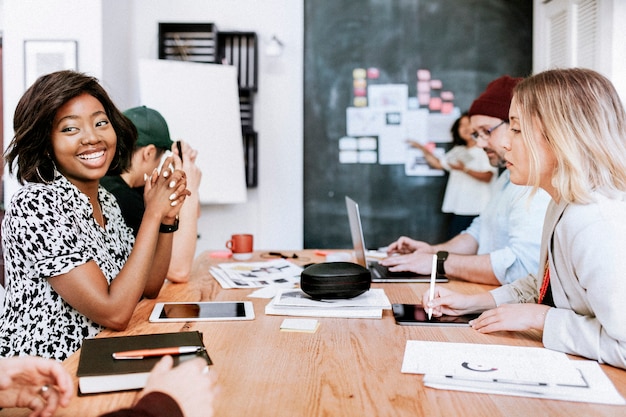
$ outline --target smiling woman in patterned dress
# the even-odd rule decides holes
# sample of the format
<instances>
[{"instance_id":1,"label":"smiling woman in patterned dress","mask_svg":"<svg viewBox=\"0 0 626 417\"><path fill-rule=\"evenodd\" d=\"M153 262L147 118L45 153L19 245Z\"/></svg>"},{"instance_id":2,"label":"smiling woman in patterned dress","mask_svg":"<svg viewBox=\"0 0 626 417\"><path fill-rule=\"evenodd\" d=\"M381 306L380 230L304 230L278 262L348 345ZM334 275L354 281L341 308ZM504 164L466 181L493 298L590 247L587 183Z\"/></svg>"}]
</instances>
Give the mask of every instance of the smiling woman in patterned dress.
<instances>
[{"instance_id":1,"label":"smiling woman in patterned dress","mask_svg":"<svg viewBox=\"0 0 626 417\"><path fill-rule=\"evenodd\" d=\"M106 173L119 173L127 168L137 133L133 125L115 106L97 79L74 71L60 71L40 77L26 92L17 105L14 117L14 136L4 156L10 173L17 167L17 178L23 186L14 195L7 209L2 228L6 275L6 295L0 323L0 356L35 355L63 360L79 348L84 338L94 336L105 327L121 331L126 327L137 303L142 296L157 297L165 277L178 213L188 193L184 171L169 168L147 179L144 196L146 211L135 242L130 229L126 227L115 199L98 182Z\"/></svg>"}]
</instances>

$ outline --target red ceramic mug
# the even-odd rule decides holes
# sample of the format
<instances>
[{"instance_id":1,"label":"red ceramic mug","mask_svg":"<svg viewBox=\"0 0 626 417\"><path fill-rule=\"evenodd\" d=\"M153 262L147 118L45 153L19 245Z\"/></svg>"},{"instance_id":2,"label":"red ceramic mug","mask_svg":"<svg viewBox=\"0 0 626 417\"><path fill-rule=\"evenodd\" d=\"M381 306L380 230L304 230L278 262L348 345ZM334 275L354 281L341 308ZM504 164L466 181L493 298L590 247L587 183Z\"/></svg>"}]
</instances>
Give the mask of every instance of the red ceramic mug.
<instances>
[{"instance_id":1,"label":"red ceramic mug","mask_svg":"<svg viewBox=\"0 0 626 417\"><path fill-rule=\"evenodd\" d=\"M253 246L253 235L249 234L232 234L231 239L226 242L226 248L230 249L233 254L233 258L237 260L246 260L252 258Z\"/></svg>"}]
</instances>

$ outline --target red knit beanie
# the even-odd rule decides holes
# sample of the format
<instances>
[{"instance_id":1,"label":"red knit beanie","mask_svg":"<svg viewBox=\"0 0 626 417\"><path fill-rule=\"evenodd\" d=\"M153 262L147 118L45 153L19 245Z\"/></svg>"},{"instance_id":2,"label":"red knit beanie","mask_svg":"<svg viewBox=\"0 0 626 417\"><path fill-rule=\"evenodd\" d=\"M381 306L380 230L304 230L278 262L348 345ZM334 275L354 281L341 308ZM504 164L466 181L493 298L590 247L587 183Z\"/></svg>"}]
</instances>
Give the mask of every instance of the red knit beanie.
<instances>
[{"instance_id":1,"label":"red knit beanie","mask_svg":"<svg viewBox=\"0 0 626 417\"><path fill-rule=\"evenodd\" d=\"M521 78L515 78L505 75L490 82L485 90L472 104L468 112L470 116L477 115L483 115L497 118L503 120L509 120L508 116L514 87L523 79Z\"/></svg>"}]
</instances>

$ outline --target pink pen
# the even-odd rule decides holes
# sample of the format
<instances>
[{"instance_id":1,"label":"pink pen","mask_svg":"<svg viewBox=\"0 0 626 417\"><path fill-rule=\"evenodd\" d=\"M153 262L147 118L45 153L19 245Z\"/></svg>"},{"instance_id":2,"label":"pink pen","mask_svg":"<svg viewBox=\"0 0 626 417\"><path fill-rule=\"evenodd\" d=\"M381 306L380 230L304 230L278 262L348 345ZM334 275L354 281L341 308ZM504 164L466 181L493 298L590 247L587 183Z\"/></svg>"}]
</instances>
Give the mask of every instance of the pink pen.
<instances>
[{"instance_id":1,"label":"pink pen","mask_svg":"<svg viewBox=\"0 0 626 417\"><path fill-rule=\"evenodd\" d=\"M171 347L147 349L132 350L128 351L116 352L112 354L114 359L142 359L146 357L150 357L170 355L176 355L192 353L197 353L204 350L204 347L192 346L181 346L177 347Z\"/></svg>"}]
</instances>

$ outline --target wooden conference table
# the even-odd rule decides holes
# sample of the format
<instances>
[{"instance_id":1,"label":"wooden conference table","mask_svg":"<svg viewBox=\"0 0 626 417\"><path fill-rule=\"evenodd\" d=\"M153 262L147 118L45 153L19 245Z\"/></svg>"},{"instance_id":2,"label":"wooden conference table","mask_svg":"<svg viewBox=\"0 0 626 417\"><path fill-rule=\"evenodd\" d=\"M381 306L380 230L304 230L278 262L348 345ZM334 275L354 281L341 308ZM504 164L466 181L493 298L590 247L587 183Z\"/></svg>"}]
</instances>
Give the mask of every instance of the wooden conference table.
<instances>
[{"instance_id":1,"label":"wooden conference table","mask_svg":"<svg viewBox=\"0 0 626 417\"><path fill-rule=\"evenodd\" d=\"M190 282L185 284L166 283L157 300L140 301L126 332L103 331L100 336L112 336L198 330L203 332L205 345L213 361L221 391L215 405L215 417L285 416L290 417L315 416L535 416L626 416L626 407L440 390L424 387L422 375L404 374L400 372L407 340L420 340L514 345L521 346L541 346L540 334L533 332L505 332L489 335L482 335L470 328L445 328L396 325L391 312L385 309L382 320L321 318L317 333L280 332L279 327L285 317L264 315L264 309L268 300L246 297L253 290L239 289L223 290L209 273L210 264L224 262L224 259L212 259L206 251L195 260ZM255 321L153 324L147 321L155 301L194 301L198 300L249 300L253 302L256 316ZM58 410L55 416L87 417L130 405L137 399L137 391L75 397L68 408ZM383 288L392 303L416 303L429 284L371 284ZM603 369L623 396L626 396L626 371L603 365ZM488 286L452 281L444 285L462 292L471 293L486 290ZM298 252L300 258L292 261L302 264L325 261L323 257L309 250ZM79 356L78 352L63 362L67 370L75 376ZM27 416L27 409L0 411L0 416ZM262 260L257 252L252 260Z\"/></svg>"}]
</instances>

